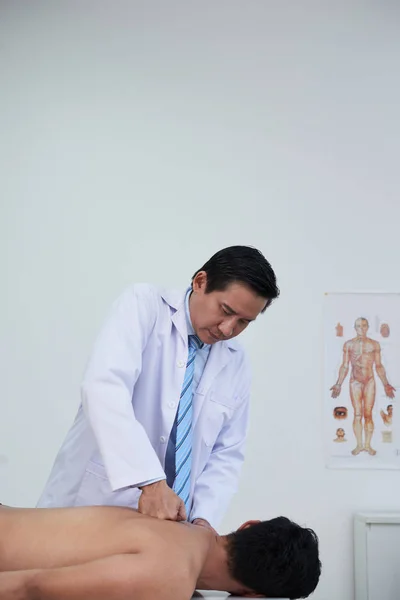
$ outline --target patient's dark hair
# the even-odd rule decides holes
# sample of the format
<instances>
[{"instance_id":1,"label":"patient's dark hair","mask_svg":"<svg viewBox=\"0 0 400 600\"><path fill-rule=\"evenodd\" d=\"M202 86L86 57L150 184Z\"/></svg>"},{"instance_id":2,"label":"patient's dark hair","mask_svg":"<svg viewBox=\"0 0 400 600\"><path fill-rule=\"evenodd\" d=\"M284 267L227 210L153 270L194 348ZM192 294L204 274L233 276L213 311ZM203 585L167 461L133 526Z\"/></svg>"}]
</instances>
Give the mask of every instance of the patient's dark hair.
<instances>
[{"instance_id":1,"label":"patient's dark hair","mask_svg":"<svg viewBox=\"0 0 400 600\"><path fill-rule=\"evenodd\" d=\"M255 593L270 597L284 597L292 599L305 598L315 590L321 573L321 564L319 560L318 545L318 539L314 531L307 528L303 528L284 517L278 517L267 521L257 523L246 528L232 533L228 536L228 566L231 576L237 581Z\"/></svg>"}]
</instances>

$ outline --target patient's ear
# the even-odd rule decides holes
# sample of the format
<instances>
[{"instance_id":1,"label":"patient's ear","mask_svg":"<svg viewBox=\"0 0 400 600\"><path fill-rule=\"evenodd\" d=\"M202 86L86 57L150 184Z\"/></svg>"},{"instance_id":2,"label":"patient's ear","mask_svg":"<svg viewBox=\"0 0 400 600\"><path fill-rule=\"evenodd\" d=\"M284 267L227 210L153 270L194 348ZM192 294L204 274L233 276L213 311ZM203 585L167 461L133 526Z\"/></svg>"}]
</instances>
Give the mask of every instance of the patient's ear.
<instances>
[{"instance_id":1,"label":"patient's ear","mask_svg":"<svg viewBox=\"0 0 400 600\"><path fill-rule=\"evenodd\" d=\"M249 520L242 524L238 529L238 531L240 531L252 526L261 522L260 520Z\"/></svg>"}]
</instances>

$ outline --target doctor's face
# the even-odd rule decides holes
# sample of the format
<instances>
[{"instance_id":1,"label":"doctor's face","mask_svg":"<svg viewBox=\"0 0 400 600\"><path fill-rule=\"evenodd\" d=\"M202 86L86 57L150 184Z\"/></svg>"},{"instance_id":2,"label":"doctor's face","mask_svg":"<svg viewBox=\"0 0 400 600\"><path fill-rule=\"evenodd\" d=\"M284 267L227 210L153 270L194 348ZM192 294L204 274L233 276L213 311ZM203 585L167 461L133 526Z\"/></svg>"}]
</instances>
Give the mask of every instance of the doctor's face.
<instances>
[{"instance_id":1,"label":"doctor's face","mask_svg":"<svg viewBox=\"0 0 400 600\"><path fill-rule=\"evenodd\" d=\"M259 296L247 286L238 282L230 284L225 290L206 293L207 274L203 271L197 274L193 282L193 290L189 302L190 314L193 327L197 335L203 343L210 344L236 337L248 326L250 322L254 321L267 304L267 300Z\"/></svg>"}]
</instances>

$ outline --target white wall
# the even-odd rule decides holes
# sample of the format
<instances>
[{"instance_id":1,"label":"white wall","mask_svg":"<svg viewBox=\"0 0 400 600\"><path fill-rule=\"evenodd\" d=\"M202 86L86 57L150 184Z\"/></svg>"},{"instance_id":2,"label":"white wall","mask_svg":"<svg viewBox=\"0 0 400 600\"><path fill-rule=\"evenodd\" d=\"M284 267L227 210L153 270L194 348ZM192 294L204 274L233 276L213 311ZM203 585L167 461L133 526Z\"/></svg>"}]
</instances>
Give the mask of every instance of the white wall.
<instances>
[{"instance_id":1,"label":"white wall","mask_svg":"<svg viewBox=\"0 0 400 600\"><path fill-rule=\"evenodd\" d=\"M321 315L324 290L398 290L400 149L399 12L395 2L256 1L252 0L187 1L13 2L0 2L0 287L1 401L0 442L0 502L34 506L59 446L71 423L79 401L79 381L95 335L112 300L132 281L149 281L185 287L193 272L216 250L234 243L255 244L273 262L283 296L243 338L251 355L254 373L252 425L241 488L224 523L225 531L246 519L283 514L315 528L321 539L323 575L315 600L353 598L352 514L359 509L399 509L400 485L398 472L329 471L324 468L322 438L322 382Z\"/></svg>"}]
</instances>

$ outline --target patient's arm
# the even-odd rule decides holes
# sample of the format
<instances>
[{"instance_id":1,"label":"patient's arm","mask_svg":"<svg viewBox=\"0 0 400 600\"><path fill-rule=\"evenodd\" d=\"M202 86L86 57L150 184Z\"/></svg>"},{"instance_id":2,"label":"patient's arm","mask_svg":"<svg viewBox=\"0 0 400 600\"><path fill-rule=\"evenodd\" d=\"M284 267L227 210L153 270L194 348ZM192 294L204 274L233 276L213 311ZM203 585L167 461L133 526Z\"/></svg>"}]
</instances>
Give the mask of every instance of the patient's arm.
<instances>
[{"instance_id":1,"label":"patient's arm","mask_svg":"<svg viewBox=\"0 0 400 600\"><path fill-rule=\"evenodd\" d=\"M132 600L139 598L143 600L152 600L156 597L163 600L188 600L194 590L196 583L191 576L187 577L169 566L168 573L162 561L142 555L124 554L110 557L74 566L52 569L6 573L0 574L0 585L1 576L5 576L2 583L7 582L6 575L15 578L19 572L22 579L19 583L18 590L14 587L14 592L10 589L10 595L4 594L7 584L2 589L0 596L1 600Z\"/></svg>"}]
</instances>

